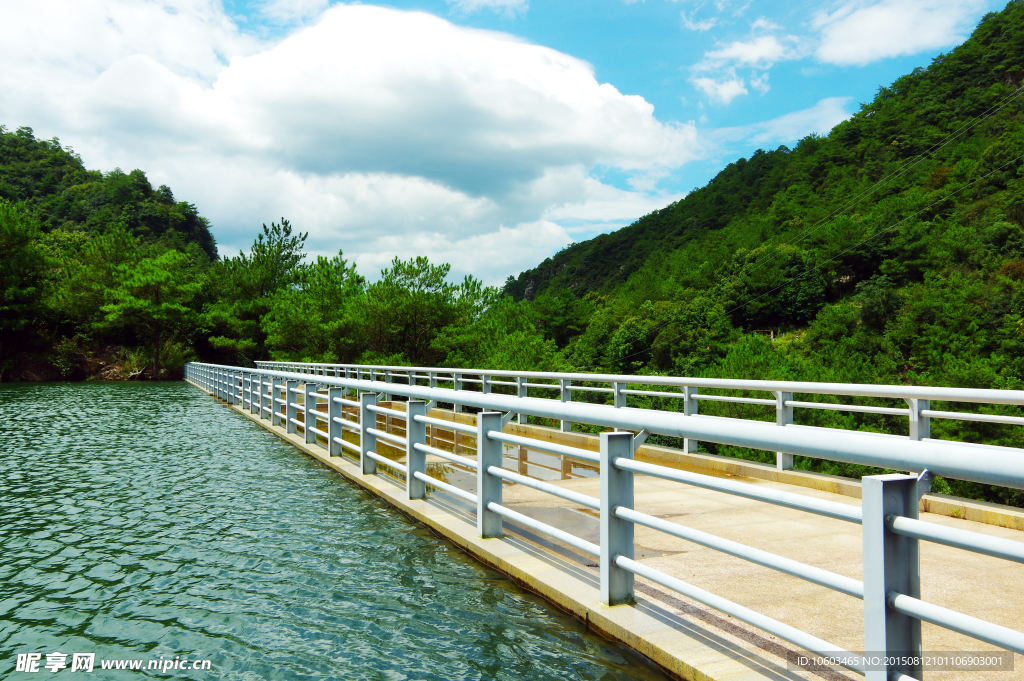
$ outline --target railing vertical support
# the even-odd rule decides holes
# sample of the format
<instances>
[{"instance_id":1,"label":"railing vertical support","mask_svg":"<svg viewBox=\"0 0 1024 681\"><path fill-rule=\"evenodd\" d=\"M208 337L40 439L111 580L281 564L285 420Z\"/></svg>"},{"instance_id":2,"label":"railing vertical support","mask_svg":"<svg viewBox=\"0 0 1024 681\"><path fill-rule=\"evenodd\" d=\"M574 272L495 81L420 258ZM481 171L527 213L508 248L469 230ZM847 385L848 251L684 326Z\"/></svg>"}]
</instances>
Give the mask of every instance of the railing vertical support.
<instances>
[{"instance_id":1,"label":"railing vertical support","mask_svg":"<svg viewBox=\"0 0 1024 681\"><path fill-rule=\"evenodd\" d=\"M376 473L377 463L367 455L368 451L376 451L376 436L368 432L368 428L376 428L376 412L370 411L369 406L377 404L377 395L371 391L360 394L360 425L362 426L360 438L361 456L361 470L364 475L372 475Z\"/></svg>"},{"instance_id":2,"label":"railing vertical support","mask_svg":"<svg viewBox=\"0 0 1024 681\"><path fill-rule=\"evenodd\" d=\"M885 518L889 515L917 518L918 512L917 477L904 475L880 475L862 477L864 606L865 650L868 655L892 658L919 656L921 652L921 620L897 612L887 606L889 594L894 592L920 598L920 590L918 540L895 534L887 528ZM896 664L884 670L867 671L866 681L888 681L895 672L921 679L921 666Z\"/></svg>"},{"instance_id":3,"label":"railing vertical support","mask_svg":"<svg viewBox=\"0 0 1024 681\"><path fill-rule=\"evenodd\" d=\"M414 444L426 444L426 424L415 420L415 416L426 416L426 402L419 400L411 400L406 403L407 407L406 432L406 459L407 473L406 477L407 499L422 499L426 497L426 483L414 476L415 471L426 475L426 454L414 448Z\"/></svg>"},{"instance_id":4,"label":"railing vertical support","mask_svg":"<svg viewBox=\"0 0 1024 681\"><path fill-rule=\"evenodd\" d=\"M391 370L385 370L385 380L384 382L389 384L393 382L393 378ZM392 394L385 392L384 395L384 401L388 402L392 401Z\"/></svg>"},{"instance_id":5,"label":"railing vertical support","mask_svg":"<svg viewBox=\"0 0 1024 681\"><path fill-rule=\"evenodd\" d=\"M280 399L283 382L280 377L274 376L271 380L271 395L270 399L271 413L271 421L273 426L281 426L281 414L284 407L278 405L278 400Z\"/></svg>"},{"instance_id":6,"label":"railing vertical support","mask_svg":"<svg viewBox=\"0 0 1024 681\"><path fill-rule=\"evenodd\" d=\"M270 418L267 408L268 399L265 392L269 387L268 382L264 380L262 373L259 377L259 409L258 413L260 419L265 419Z\"/></svg>"},{"instance_id":7,"label":"railing vertical support","mask_svg":"<svg viewBox=\"0 0 1024 681\"><path fill-rule=\"evenodd\" d=\"M343 418L343 405L335 400L342 398L345 391L343 387L329 387L328 392L328 452L329 456L341 456L343 453L342 445L335 441L343 439L343 430L342 425L335 420Z\"/></svg>"},{"instance_id":8,"label":"railing vertical support","mask_svg":"<svg viewBox=\"0 0 1024 681\"><path fill-rule=\"evenodd\" d=\"M600 438L600 565L601 602L609 606L634 602L634 577L632 573L615 565L615 556L623 556L630 559L634 558L634 523L616 517L614 513L617 507L632 509L634 501L634 477L633 472L617 469L614 462L620 458L633 459L633 434L628 432L611 433L602 431Z\"/></svg>"},{"instance_id":9,"label":"railing vertical support","mask_svg":"<svg viewBox=\"0 0 1024 681\"><path fill-rule=\"evenodd\" d=\"M698 388L694 386L683 386L683 392L684 396L683 401L683 407L684 415L689 416L696 416L699 412L699 402L697 398ZM692 438L684 438L683 447L683 451L687 453L699 453L699 441Z\"/></svg>"},{"instance_id":10,"label":"railing vertical support","mask_svg":"<svg viewBox=\"0 0 1024 681\"><path fill-rule=\"evenodd\" d=\"M453 389L456 391L462 390L462 374L453 373ZM453 404L453 412L462 412L462 405L457 403Z\"/></svg>"},{"instance_id":11,"label":"railing vertical support","mask_svg":"<svg viewBox=\"0 0 1024 681\"><path fill-rule=\"evenodd\" d=\"M249 376L250 414L260 414L260 403L259 395L262 391L262 375L257 373L250 373ZM254 382L258 382L258 384L254 386Z\"/></svg>"},{"instance_id":12,"label":"railing vertical support","mask_svg":"<svg viewBox=\"0 0 1024 681\"><path fill-rule=\"evenodd\" d=\"M911 399L905 398L905 401L908 405L910 409L909 422L909 439L918 441L924 439L930 438L930 417L921 415L921 411L930 409L930 400L926 399Z\"/></svg>"},{"instance_id":13,"label":"railing vertical support","mask_svg":"<svg viewBox=\"0 0 1024 681\"><path fill-rule=\"evenodd\" d=\"M304 425L305 443L311 444L316 442L316 435L311 429L311 427L316 427L316 422L315 412L317 404L317 399L314 393L318 392L319 383L305 383L304 400L305 414L303 419Z\"/></svg>"},{"instance_id":14,"label":"railing vertical support","mask_svg":"<svg viewBox=\"0 0 1024 681\"><path fill-rule=\"evenodd\" d=\"M524 398L528 396L528 392L527 379L524 377L516 377L517 389L517 397ZM528 422L528 415L520 412L516 416L518 424L524 424Z\"/></svg>"},{"instance_id":15,"label":"railing vertical support","mask_svg":"<svg viewBox=\"0 0 1024 681\"><path fill-rule=\"evenodd\" d=\"M481 388L483 394L490 394L492 386L491 385L491 377L487 375L481 375Z\"/></svg>"},{"instance_id":16,"label":"railing vertical support","mask_svg":"<svg viewBox=\"0 0 1024 681\"><path fill-rule=\"evenodd\" d=\"M502 533L502 517L488 508L489 503L502 504L502 479L489 473L488 468L492 466L498 468L502 467L503 449L502 443L489 437L489 431L502 432L502 414L498 412L482 412L477 415L477 494L478 498L477 513L478 536L482 538L500 537Z\"/></svg>"},{"instance_id":17,"label":"railing vertical support","mask_svg":"<svg viewBox=\"0 0 1024 681\"><path fill-rule=\"evenodd\" d=\"M787 404L793 397L792 392L774 391L776 399L776 425L781 426L785 426L793 423L793 407ZM776 466L778 471L791 470L794 465L794 455L782 452L776 452Z\"/></svg>"},{"instance_id":18,"label":"railing vertical support","mask_svg":"<svg viewBox=\"0 0 1024 681\"><path fill-rule=\"evenodd\" d=\"M559 379L560 393L560 401L564 403L572 401L572 397L570 388L571 380L567 379ZM561 423L561 432L572 432L572 421L562 420Z\"/></svg>"},{"instance_id":19,"label":"railing vertical support","mask_svg":"<svg viewBox=\"0 0 1024 681\"><path fill-rule=\"evenodd\" d=\"M286 432L290 434L297 433L297 427L296 423L298 410L294 401L297 397L294 391L298 388L299 380L288 380L285 384L285 396Z\"/></svg>"}]
</instances>

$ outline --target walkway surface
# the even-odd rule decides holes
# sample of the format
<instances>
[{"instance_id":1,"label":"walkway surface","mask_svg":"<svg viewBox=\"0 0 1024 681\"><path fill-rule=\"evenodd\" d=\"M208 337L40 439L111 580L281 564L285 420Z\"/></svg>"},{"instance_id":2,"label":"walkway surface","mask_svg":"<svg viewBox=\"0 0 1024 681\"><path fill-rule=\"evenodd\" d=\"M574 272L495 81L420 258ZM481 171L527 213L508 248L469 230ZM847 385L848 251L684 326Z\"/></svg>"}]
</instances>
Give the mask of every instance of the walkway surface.
<instances>
[{"instance_id":1,"label":"walkway surface","mask_svg":"<svg viewBox=\"0 0 1024 681\"><path fill-rule=\"evenodd\" d=\"M786 658L804 652L793 645L641 578L637 578L638 605L608 608L599 604L597 567L594 558L506 520L506 539L476 539L474 510L456 497L436 493L427 501L406 501L404 489L384 476L362 476L351 460L330 456L321 448L234 408L374 493L378 494L479 558L588 622L593 628L636 648L680 678L723 681L737 679L863 679L860 675L844 670L810 672L788 669ZM861 526L705 489L638 475L635 486L635 507L644 513L860 580L862 553ZM636 560L851 651L863 651L862 601L642 526L635 526ZM922 600L1019 630L1024 622L1024 566L927 542L921 542ZM503 504L517 511L598 544L599 526L595 511L520 485L505 487ZM924 512L921 520L1024 542L1024 531L1013 529L1024 515L1009 509L1001 518L1006 527ZM844 494L720 471L716 473L737 481L857 506L861 501L850 494L856 483L846 484ZM924 651L983 651L999 649L924 622ZM927 681L1007 679L1024 679L1024 656L1016 655L1014 672L926 672ZM599 478L570 475L563 464L560 478L548 482L593 497L599 496ZM470 476L447 468L450 483L468 487ZM569 438L592 449L586 437L572 434ZM693 470L692 464L656 461ZM434 470L446 462L430 457ZM453 418L471 423L471 417L459 414ZM517 470L514 455L505 466ZM563 437L554 431L548 431L551 440Z\"/></svg>"}]
</instances>

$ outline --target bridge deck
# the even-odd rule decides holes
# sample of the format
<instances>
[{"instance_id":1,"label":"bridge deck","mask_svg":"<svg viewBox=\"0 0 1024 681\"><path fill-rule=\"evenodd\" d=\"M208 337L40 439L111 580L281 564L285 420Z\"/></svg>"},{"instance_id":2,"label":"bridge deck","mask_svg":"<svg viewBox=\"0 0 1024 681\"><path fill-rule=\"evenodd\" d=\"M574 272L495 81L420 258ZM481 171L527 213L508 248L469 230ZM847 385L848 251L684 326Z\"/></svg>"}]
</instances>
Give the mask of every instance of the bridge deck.
<instances>
[{"instance_id":1,"label":"bridge deck","mask_svg":"<svg viewBox=\"0 0 1024 681\"><path fill-rule=\"evenodd\" d=\"M288 435L236 405L234 409L408 514L480 559L587 622L594 629L634 647L680 678L707 680L863 679L851 671L806 672L787 669L786 657L803 651L759 630L638 577L638 605L609 607L600 605L597 570L593 558L506 521L507 538L478 540L471 510L464 502L439 494L426 501L406 501L404 489L381 476L362 476L355 464L340 457L329 457L323 447L305 444L301 435ZM659 479L637 477L635 507L642 512L861 580L861 526ZM862 604L859 600L638 525L636 529L637 560L852 651L863 650ZM922 541L922 599L1017 629L1024 611L1024 566ZM599 522L591 510L515 484L504 490L504 503L515 510L597 543ZM925 651L985 651L993 646L923 623ZM843 494L771 480L730 474L723 469L719 473L737 480L855 505L861 503L847 487ZM1024 542L1023 531L925 512L924 520ZM1013 672L926 672L927 680L1024 679L1024 657L1016 654ZM576 477L552 483L595 497L600 494L597 477ZM998 523L1017 527L1023 515L1012 511L994 514Z\"/></svg>"}]
</instances>

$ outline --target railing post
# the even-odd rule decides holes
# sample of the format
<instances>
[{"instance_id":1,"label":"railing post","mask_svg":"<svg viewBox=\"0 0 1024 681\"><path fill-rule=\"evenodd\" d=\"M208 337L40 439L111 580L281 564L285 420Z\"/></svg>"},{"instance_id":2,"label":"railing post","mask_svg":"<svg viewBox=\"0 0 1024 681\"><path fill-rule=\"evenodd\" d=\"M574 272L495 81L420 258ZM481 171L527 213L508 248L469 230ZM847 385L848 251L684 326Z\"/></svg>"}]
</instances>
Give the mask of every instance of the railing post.
<instances>
[{"instance_id":1,"label":"railing post","mask_svg":"<svg viewBox=\"0 0 1024 681\"><path fill-rule=\"evenodd\" d=\"M295 404L296 395L293 391L298 388L299 380L287 380L285 386L285 396L286 432L290 434L297 433L297 427L296 423L298 411Z\"/></svg>"},{"instance_id":2,"label":"railing post","mask_svg":"<svg viewBox=\"0 0 1024 681\"><path fill-rule=\"evenodd\" d=\"M426 483L414 476L415 471L426 475L426 453L414 448L414 444L426 444L426 424L416 421L415 416L426 416L426 402L418 400L411 400L407 403L406 436L407 441L406 450L406 459L407 473L406 477L407 499L422 499L426 497Z\"/></svg>"},{"instance_id":3,"label":"railing post","mask_svg":"<svg viewBox=\"0 0 1024 681\"><path fill-rule=\"evenodd\" d=\"M250 372L249 375L249 400L250 414L258 414L260 408L259 393L262 392L262 375ZM259 381L258 385L254 387L254 381Z\"/></svg>"},{"instance_id":4,"label":"railing post","mask_svg":"<svg viewBox=\"0 0 1024 681\"><path fill-rule=\"evenodd\" d=\"M905 398L905 401L908 405L910 409L909 422L909 439L918 441L923 439L930 438L930 417L921 415L922 411L930 409L930 400L926 399L910 398Z\"/></svg>"},{"instance_id":5,"label":"railing post","mask_svg":"<svg viewBox=\"0 0 1024 681\"><path fill-rule=\"evenodd\" d=\"M696 416L699 412L699 402L696 396L698 393L698 388L694 386L683 386L683 392L684 396L683 401L684 416ZM699 441L691 438L684 438L683 447L683 451L687 453L699 453Z\"/></svg>"},{"instance_id":6,"label":"railing post","mask_svg":"<svg viewBox=\"0 0 1024 681\"><path fill-rule=\"evenodd\" d=\"M270 418L266 408L267 406L268 399L265 392L268 388L268 384L265 380L265 377L261 374L259 377L259 391L258 412L260 420Z\"/></svg>"},{"instance_id":7,"label":"railing post","mask_svg":"<svg viewBox=\"0 0 1024 681\"><path fill-rule=\"evenodd\" d=\"M776 391L772 391L776 398L776 425L781 426L785 426L793 423L793 407L787 404L792 399L792 392ZM791 470L794 465L794 455L782 452L776 452L776 465L778 471Z\"/></svg>"},{"instance_id":8,"label":"railing post","mask_svg":"<svg viewBox=\"0 0 1024 681\"><path fill-rule=\"evenodd\" d=\"M626 386L626 384L621 382L612 382L613 396L613 406L616 408L622 408L627 406L627 395L621 392ZM614 432L619 432L622 430L616 427Z\"/></svg>"},{"instance_id":9,"label":"railing post","mask_svg":"<svg viewBox=\"0 0 1024 681\"><path fill-rule=\"evenodd\" d=\"M862 477L864 606L865 648L867 655L893 658L921 656L921 620L897 612L888 607L888 595L893 592L920 598L920 590L918 540L895 534L887 528L885 518L890 515L916 518L918 514L917 477L904 475L880 475ZM883 670L867 671L866 681L887 681L895 671L921 679L921 666L897 664Z\"/></svg>"},{"instance_id":10,"label":"railing post","mask_svg":"<svg viewBox=\"0 0 1024 681\"><path fill-rule=\"evenodd\" d=\"M492 466L500 468L502 466L503 450L502 443L489 437L487 433L491 431L502 432L502 414L498 412L482 412L477 415L477 514L478 536L482 538L500 537L502 533L502 517L488 508L489 503L502 504L502 479L489 473L488 468Z\"/></svg>"},{"instance_id":11,"label":"railing post","mask_svg":"<svg viewBox=\"0 0 1024 681\"><path fill-rule=\"evenodd\" d=\"M328 452L329 456L342 456L343 452L342 445L335 441L343 439L343 429L341 424L334 419L343 419L343 405L335 400L343 398L344 388L340 387L329 387L328 392Z\"/></svg>"},{"instance_id":12,"label":"railing post","mask_svg":"<svg viewBox=\"0 0 1024 681\"><path fill-rule=\"evenodd\" d=\"M453 390L458 391L462 389L462 375L460 374L453 373ZM453 412L462 412L462 404L453 403Z\"/></svg>"},{"instance_id":13,"label":"railing post","mask_svg":"<svg viewBox=\"0 0 1024 681\"><path fill-rule=\"evenodd\" d=\"M280 426L282 417L279 415L284 408L283 405L279 408L277 400L281 397L281 389L283 384L281 378L274 376L271 380L271 394L270 398L271 416L272 426Z\"/></svg>"},{"instance_id":14,"label":"railing post","mask_svg":"<svg viewBox=\"0 0 1024 681\"><path fill-rule=\"evenodd\" d=\"M633 602L634 578L632 573L617 566L614 562L617 555L632 559L634 555L634 523L615 517L614 512L617 507L633 509L634 497L633 472L617 469L613 463L620 458L633 459L633 435L629 432L602 432L599 437L600 445L600 567L601 601L607 605L616 605Z\"/></svg>"},{"instance_id":15,"label":"railing post","mask_svg":"<svg viewBox=\"0 0 1024 681\"><path fill-rule=\"evenodd\" d=\"M572 401L572 397L570 387L571 381L567 379L559 379L560 393L560 401L563 403ZM562 420L561 423L561 432L572 432L572 421Z\"/></svg>"},{"instance_id":16,"label":"railing post","mask_svg":"<svg viewBox=\"0 0 1024 681\"><path fill-rule=\"evenodd\" d=\"M482 380L481 384L482 394L491 394L491 387L492 387L490 383L491 377L487 375L481 375Z\"/></svg>"},{"instance_id":17,"label":"railing post","mask_svg":"<svg viewBox=\"0 0 1024 681\"><path fill-rule=\"evenodd\" d=\"M362 428L360 437L361 457L361 470L364 475L370 475L375 474L377 466L376 461L367 456L368 451L376 451L376 437L367 430L376 427L376 412L371 411L368 407L377 403L377 397L374 392L370 391L360 395L360 424Z\"/></svg>"},{"instance_id":18,"label":"railing post","mask_svg":"<svg viewBox=\"0 0 1024 681\"><path fill-rule=\"evenodd\" d=\"M316 442L316 435L311 429L311 427L316 427L315 409L317 404L317 399L314 394L318 391L319 383L305 383L304 398L305 415L303 420L304 424L305 443L312 444Z\"/></svg>"},{"instance_id":19,"label":"railing post","mask_svg":"<svg viewBox=\"0 0 1024 681\"><path fill-rule=\"evenodd\" d=\"M524 398L528 396L527 378L518 376L516 377L517 389L517 397ZM528 422L528 415L521 412L516 415L517 423L524 424Z\"/></svg>"},{"instance_id":20,"label":"railing post","mask_svg":"<svg viewBox=\"0 0 1024 681\"><path fill-rule=\"evenodd\" d=\"M390 370L385 370L385 383L389 384L393 382L392 373ZM388 402L392 402L392 394L385 392L384 397L384 401Z\"/></svg>"}]
</instances>

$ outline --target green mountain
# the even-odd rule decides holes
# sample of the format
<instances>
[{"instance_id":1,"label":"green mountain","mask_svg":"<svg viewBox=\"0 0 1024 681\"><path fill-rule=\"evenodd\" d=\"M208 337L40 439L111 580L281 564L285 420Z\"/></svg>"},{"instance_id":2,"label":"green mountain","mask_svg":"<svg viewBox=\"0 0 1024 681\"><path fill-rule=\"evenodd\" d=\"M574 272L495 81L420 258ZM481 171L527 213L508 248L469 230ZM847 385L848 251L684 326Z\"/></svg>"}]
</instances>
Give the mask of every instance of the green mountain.
<instances>
[{"instance_id":1,"label":"green mountain","mask_svg":"<svg viewBox=\"0 0 1024 681\"><path fill-rule=\"evenodd\" d=\"M566 288L581 297L590 292L615 295L636 278L657 274L682 286L708 291L736 272L736 264L770 259L728 301L737 304L759 291L757 279L800 260L821 277L821 304L848 297L857 283L883 273L899 285L922 280L933 267L918 256L953 224L976 232L975 247L1015 256L1006 242L1016 227L991 227L996 223L1020 225L1018 174L1020 146L1020 100L1014 97L1024 77L1024 6L1014 0L1000 13L986 15L968 42L880 90L875 99L824 137L810 136L791 149L783 147L731 163L706 186L620 230L572 246L506 283L504 291L519 300ZM776 328L812 320L821 305L809 305L800 314L747 308L733 317L737 323ZM789 244L796 250L783 255L778 252Z\"/></svg>"},{"instance_id":2,"label":"green mountain","mask_svg":"<svg viewBox=\"0 0 1024 681\"><path fill-rule=\"evenodd\" d=\"M123 223L134 235L149 241L159 241L170 247L180 248L190 243L196 243L211 260L217 257L216 245L208 221L199 214L195 206L187 202L175 201L172 191L164 184L154 190L143 171L138 169L125 173L119 169L106 173L85 168L80 157L69 148L63 148L57 138L50 140L36 139L31 128L22 127L12 132L0 125L0 200L23 204L28 213L47 232L58 229L96 234L104 232L109 225Z\"/></svg>"}]
</instances>

